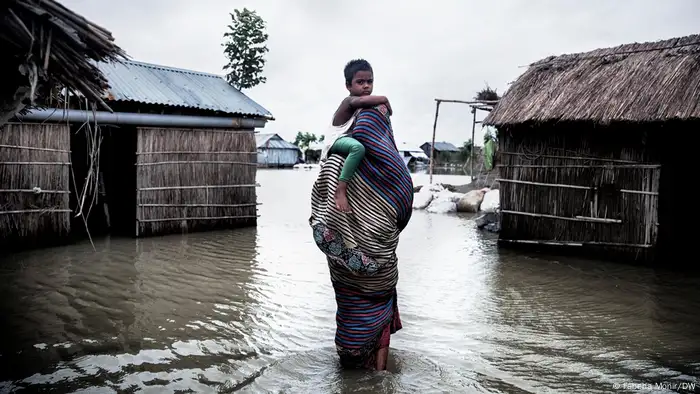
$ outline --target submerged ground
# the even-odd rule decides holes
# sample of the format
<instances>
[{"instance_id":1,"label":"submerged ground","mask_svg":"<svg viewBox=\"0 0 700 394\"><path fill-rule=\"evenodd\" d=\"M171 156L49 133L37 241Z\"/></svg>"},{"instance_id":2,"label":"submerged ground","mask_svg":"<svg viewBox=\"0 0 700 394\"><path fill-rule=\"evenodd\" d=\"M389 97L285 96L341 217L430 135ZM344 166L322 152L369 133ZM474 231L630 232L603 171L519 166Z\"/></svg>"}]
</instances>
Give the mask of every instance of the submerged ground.
<instances>
[{"instance_id":1,"label":"submerged ground","mask_svg":"<svg viewBox=\"0 0 700 394\"><path fill-rule=\"evenodd\" d=\"M658 383L696 382L700 370L700 278L589 260L550 259L497 250L494 235L477 231L471 216L439 215L417 211L401 239L399 301L404 327L392 340L390 371L383 373L346 372L338 368L333 344L335 307L325 260L314 244L308 225L310 188L316 171L262 170L258 172L260 216L258 228L143 239L103 239L96 242L97 254L88 243L9 255L0 260L0 317L5 334L0 342L0 393L24 386L31 392L52 387L57 392L226 392L413 392L592 393L626 392L613 385ZM460 178L443 177L445 183L460 184ZM425 175L416 175L416 183L425 182Z\"/></svg>"}]
</instances>

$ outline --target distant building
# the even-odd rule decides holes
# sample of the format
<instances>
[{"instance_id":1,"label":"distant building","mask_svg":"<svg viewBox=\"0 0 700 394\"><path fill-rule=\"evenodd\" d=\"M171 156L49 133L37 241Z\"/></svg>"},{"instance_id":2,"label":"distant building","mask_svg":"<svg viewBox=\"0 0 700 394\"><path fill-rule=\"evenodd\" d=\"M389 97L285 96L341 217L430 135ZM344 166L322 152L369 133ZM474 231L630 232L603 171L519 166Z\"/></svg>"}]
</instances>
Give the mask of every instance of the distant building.
<instances>
[{"instance_id":1,"label":"distant building","mask_svg":"<svg viewBox=\"0 0 700 394\"><path fill-rule=\"evenodd\" d=\"M325 142L314 142L309 145L308 149L304 153L304 159L306 163L319 163L322 151L325 146Z\"/></svg>"},{"instance_id":2,"label":"distant building","mask_svg":"<svg viewBox=\"0 0 700 394\"><path fill-rule=\"evenodd\" d=\"M275 167L279 168L292 167L299 162L302 153L299 147L285 140L277 134L256 134L257 158L258 166L263 167Z\"/></svg>"},{"instance_id":3,"label":"distant building","mask_svg":"<svg viewBox=\"0 0 700 394\"><path fill-rule=\"evenodd\" d=\"M459 161L460 149L454 145L448 142L435 142L435 152L434 158L435 164L445 163L449 163ZM431 155L431 142L426 142L420 147L429 159Z\"/></svg>"},{"instance_id":4,"label":"distant building","mask_svg":"<svg viewBox=\"0 0 700 394\"><path fill-rule=\"evenodd\" d=\"M398 143L397 148L399 152L402 156L407 167L411 167L416 166L425 165L429 163L429 158L420 147L416 147L406 143Z\"/></svg>"}]
</instances>

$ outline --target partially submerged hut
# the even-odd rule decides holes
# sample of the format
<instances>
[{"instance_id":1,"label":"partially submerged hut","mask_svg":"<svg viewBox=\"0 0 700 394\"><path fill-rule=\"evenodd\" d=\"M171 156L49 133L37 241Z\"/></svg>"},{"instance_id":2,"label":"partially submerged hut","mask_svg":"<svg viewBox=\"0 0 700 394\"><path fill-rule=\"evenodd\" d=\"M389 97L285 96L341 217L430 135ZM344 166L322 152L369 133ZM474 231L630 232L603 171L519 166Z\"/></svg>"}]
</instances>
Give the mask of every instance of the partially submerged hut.
<instances>
[{"instance_id":1,"label":"partially submerged hut","mask_svg":"<svg viewBox=\"0 0 700 394\"><path fill-rule=\"evenodd\" d=\"M268 168L290 168L297 164L302 156L302 153L299 147L285 140L277 134L256 134L257 158L258 166Z\"/></svg>"},{"instance_id":2,"label":"partially submerged hut","mask_svg":"<svg viewBox=\"0 0 700 394\"><path fill-rule=\"evenodd\" d=\"M460 149L451 143L447 142L435 142L434 147L434 156L435 164L440 164L453 163L459 161ZM420 147L426 155L430 158L431 156L432 142L426 142L420 146Z\"/></svg>"},{"instance_id":3,"label":"partially submerged hut","mask_svg":"<svg viewBox=\"0 0 700 394\"><path fill-rule=\"evenodd\" d=\"M111 33L80 16L53 0L7 0L0 7L0 51L3 55L3 76L0 82L0 250L26 243L59 241L71 232L71 220L69 202L70 186L70 127L65 124L6 124L19 112L25 112L33 107L53 105L62 106L60 91L65 89L99 104L105 109L110 110L100 97L108 85L103 73L94 65L95 61L123 60L125 54L113 41Z\"/></svg>"},{"instance_id":4,"label":"partially submerged hut","mask_svg":"<svg viewBox=\"0 0 700 394\"><path fill-rule=\"evenodd\" d=\"M71 137L73 155L72 166L78 181L75 190L79 197L82 190L89 189L103 209L93 209L94 222L117 233L140 236L256 225L257 211L255 172L257 167L255 132L273 118L269 112L217 75L134 61L126 61L119 63L100 63L99 67L111 86L102 96L115 112L53 109L35 110L18 118L23 122L70 123L73 130L89 125L93 128L86 138L83 132ZM73 208L78 210L81 199L73 202Z\"/></svg>"},{"instance_id":5,"label":"partially submerged hut","mask_svg":"<svg viewBox=\"0 0 700 394\"><path fill-rule=\"evenodd\" d=\"M402 142L404 143L397 143L397 148L399 152L402 156L405 164L408 167L421 167L426 165L430 162L430 158L421 148Z\"/></svg>"},{"instance_id":6,"label":"partially submerged hut","mask_svg":"<svg viewBox=\"0 0 700 394\"><path fill-rule=\"evenodd\" d=\"M583 53L550 57L532 64L526 72L516 80L483 123L497 127L499 133L500 193L502 216L500 242L506 244L553 245L579 249L583 248L612 257L648 261L671 254L657 252L681 253L684 243L679 241L681 224L689 220L692 209L678 203L682 176L690 166L690 154L679 152L677 136L696 131L700 123L700 34L656 42L630 44Z\"/></svg>"}]
</instances>

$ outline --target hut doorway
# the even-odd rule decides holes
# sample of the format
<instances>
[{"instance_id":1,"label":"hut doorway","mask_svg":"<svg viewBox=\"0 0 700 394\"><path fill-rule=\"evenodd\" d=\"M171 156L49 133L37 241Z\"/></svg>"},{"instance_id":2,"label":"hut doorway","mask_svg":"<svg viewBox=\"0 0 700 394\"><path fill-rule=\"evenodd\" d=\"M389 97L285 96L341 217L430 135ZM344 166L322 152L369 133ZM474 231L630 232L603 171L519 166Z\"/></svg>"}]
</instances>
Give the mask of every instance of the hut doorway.
<instances>
[{"instance_id":1,"label":"hut doorway","mask_svg":"<svg viewBox=\"0 0 700 394\"><path fill-rule=\"evenodd\" d=\"M135 156L136 136L135 127L125 126L95 126L76 125L72 127L71 138L73 179L71 181L71 208L73 212L72 226L76 234L86 236L86 223L91 236L111 234L126 235L134 234L135 207L133 203L135 197Z\"/></svg>"}]
</instances>

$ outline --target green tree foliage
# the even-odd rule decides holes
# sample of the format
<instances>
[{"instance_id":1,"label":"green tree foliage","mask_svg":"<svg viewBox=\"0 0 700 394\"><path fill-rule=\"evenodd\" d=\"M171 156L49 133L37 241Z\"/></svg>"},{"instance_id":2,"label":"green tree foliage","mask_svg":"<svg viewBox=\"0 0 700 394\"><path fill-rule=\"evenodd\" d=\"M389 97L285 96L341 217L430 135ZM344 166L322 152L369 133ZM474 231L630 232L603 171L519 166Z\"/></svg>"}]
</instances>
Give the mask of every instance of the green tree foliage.
<instances>
[{"instance_id":1,"label":"green tree foliage","mask_svg":"<svg viewBox=\"0 0 700 394\"><path fill-rule=\"evenodd\" d=\"M460 161L465 161L469 159L471 152L473 148L473 144L471 138L466 141L463 144L459 149L459 157Z\"/></svg>"},{"instance_id":2,"label":"green tree foliage","mask_svg":"<svg viewBox=\"0 0 700 394\"><path fill-rule=\"evenodd\" d=\"M265 32L266 23L255 11L244 8L241 10L236 9L233 14L230 14L232 20L231 24L227 26L228 30L224 35L225 41L223 45L228 62L223 68L227 72L226 80L238 90L247 89L266 82L266 77L262 75L263 70L266 63L264 56L268 51L266 44L269 35Z\"/></svg>"},{"instance_id":3,"label":"green tree foliage","mask_svg":"<svg viewBox=\"0 0 700 394\"><path fill-rule=\"evenodd\" d=\"M317 142L322 142L325 136L323 136L319 139L316 135L312 133L304 132L299 131L296 136L295 140L293 144L299 147L302 151L306 151L312 143Z\"/></svg>"}]
</instances>

